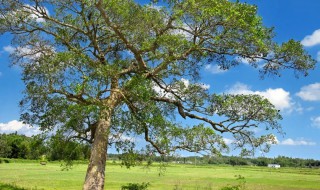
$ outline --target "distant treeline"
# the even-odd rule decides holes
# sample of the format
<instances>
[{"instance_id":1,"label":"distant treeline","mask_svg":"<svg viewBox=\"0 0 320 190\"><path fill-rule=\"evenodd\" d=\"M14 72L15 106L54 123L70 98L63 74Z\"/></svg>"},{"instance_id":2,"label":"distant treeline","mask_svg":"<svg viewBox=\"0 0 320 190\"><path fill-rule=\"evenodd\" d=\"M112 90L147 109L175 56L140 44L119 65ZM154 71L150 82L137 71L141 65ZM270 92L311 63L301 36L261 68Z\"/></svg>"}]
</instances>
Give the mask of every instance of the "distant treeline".
<instances>
[{"instance_id":1,"label":"distant treeline","mask_svg":"<svg viewBox=\"0 0 320 190\"><path fill-rule=\"evenodd\" d=\"M77 160L88 159L90 155L90 145L82 143L68 140L64 137L59 135L48 137L44 135L37 135L29 137L15 133L11 134L0 134L0 157L5 158L9 158L32 159L38 159L44 155L45 155L46 159L51 161L58 160L66 160L64 159L73 160Z\"/></svg>"},{"instance_id":2,"label":"distant treeline","mask_svg":"<svg viewBox=\"0 0 320 190\"><path fill-rule=\"evenodd\" d=\"M183 157L165 156L166 157L160 156L155 156L152 160L156 162L169 162L174 163L203 165L210 164L224 165L241 166L249 165L258 166L266 166L269 164L279 164L283 167L320 167L320 160L310 159L294 158L282 156L279 156L275 158L258 157L256 158L246 158L234 156L196 156ZM109 159L114 160L118 159L122 155L114 154L108 154Z\"/></svg>"},{"instance_id":3,"label":"distant treeline","mask_svg":"<svg viewBox=\"0 0 320 190\"><path fill-rule=\"evenodd\" d=\"M90 145L83 142L67 140L63 135L59 136L59 135L48 137L44 135L37 135L30 137L24 135L20 135L16 133L10 134L0 134L0 158L15 158L36 160L45 155L49 161L62 160L85 160L89 159L90 153ZM128 158L128 155L120 154L108 154L108 159L116 161L127 161L133 158L136 163L145 161L152 162L165 162L203 165L206 164L223 164L235 166L238 165L247 165L266 166L269 164L279 164L283 167L320 167L320 160L295 158L280 156L273 158L260 157L256 158L247 158L232 156L192 156L188 157L168 156L155 156L155 155L147 157L136 152Z\"/></svg>"}]
</instances>

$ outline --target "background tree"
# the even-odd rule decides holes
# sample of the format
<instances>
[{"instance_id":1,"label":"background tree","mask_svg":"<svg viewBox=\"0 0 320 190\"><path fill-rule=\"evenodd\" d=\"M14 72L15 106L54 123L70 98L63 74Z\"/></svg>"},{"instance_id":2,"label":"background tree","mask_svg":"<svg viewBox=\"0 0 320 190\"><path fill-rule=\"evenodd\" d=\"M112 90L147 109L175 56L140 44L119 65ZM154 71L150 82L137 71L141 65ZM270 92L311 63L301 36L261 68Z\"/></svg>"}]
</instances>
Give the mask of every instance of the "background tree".
<instances>
[{"instance_id":1,"label":"background tree","mask_svg":"<svg viewBox=\"0 0 320 190\"><path fill-rule=\"evenodd\" d=\"M13 134L3 135L2 134L2 139L5 140L6 144L9 146L10 154L5 157L12 158L23 158L25 159L29 157L30 153L30 145L29 147L30 142L30 138L23 135L19 135L16 133L11 133Z\"/></svg>"},{"instance_id":2,"label":"background tree","mask_svg":"<svg viewBox=\"0 0 320 190\"><path fill-rule=\"evenodd\" d=\"M30 138L29 148L31 151L29 156L28 159L37 159L41 158L41 156L49 154L48 153L48 147L46 142L47 138L47 135L41 134L37 135L35 135Z\"/></svg>"},{"instance_id":3,"label":"background tree","mask_svg":"<svg viewBox=\"0 0 320 190\"><path fill-rule=\"evenodd\" d=\"M47 134L42 134L36 135L29 137L15 133L7 134L0 134L0 157L7 158L13 158L37 160L41 158L42 155L46 155L50 161L60 160L64 160L70 163L71 160L80 160L89 159L90 151L90 147L87 143L76 141L72 141L65 136L58 132L58 133L50 137L47 137Z\"/></svg>"},{"instance_id":4,"label":"background tree","mask_svg":"<svg viewBox=\"0 0 320 190\"><path fill-rule=\"evenodd\" d=\"M257 148L267 152L271 143L275 143L275 136L267 133L256 137L251 128L261 127L282 131L278 121L281 117L278 112L268 100L256 95L243 95L211 94L200 82L201 78L200 71L207 64L217 65L223 69L229 69L239 64L239 58L246 58L252 66L259 67L262 75L279 75L282 69L293 69L297 73L307 75L307 71L315 66L315 62L303 49L299 42L291 40L280 45L272 41L273 29L264 27L260 17L256 15L257 7L248 4L223 0L172 0L162 1L166 6L158 7L153 4L143 5L130 0L1 0L0 9L0 31L15 35L12 43L16 45L16 50L12 57L12 63L22 66L23 72L22 78L26 85L25 96L20 105L25 109L20 119L44 130L57 130L66 136L83 140L92 143L91 156L83 189L104 189L105 164L108 145L114 144L117 149L127 152L134 150L135 143L126 137L142 136L151 145L145 150L165 155L176 150L217 154L227 148L221 134L226 132L234 136L236 146L242 148L242 155L250 154ZM194 126L186 125L177 122L178 118L197 121Z\"/></svg>"},{"instance_id":5,"label":"background tree","mask_svg":"<svg viewBox=\"0 0 320 190\"><path fill-rule=\"evenodd\" d=\"M78 160L89 159L89 155L88 154L90 153L88 145L84 143L74 142L76 141L71 141L67 139L60 133L56 135L51 137L48 141L48 159L51 160L63 160L67 161L67 165L70 161L74 160Z\"/></svg>"},{"instance_id":6,"label":"background tree","mask_svg":"<svg viewBox=\"0 0 320 190\"><path fill-rule=\"evenodd\" d=\"M8 142L6 136L7 135L1 135L0 138L0 157L7 158L11 156L11 147Z\"/></svg>"}]
</instances>

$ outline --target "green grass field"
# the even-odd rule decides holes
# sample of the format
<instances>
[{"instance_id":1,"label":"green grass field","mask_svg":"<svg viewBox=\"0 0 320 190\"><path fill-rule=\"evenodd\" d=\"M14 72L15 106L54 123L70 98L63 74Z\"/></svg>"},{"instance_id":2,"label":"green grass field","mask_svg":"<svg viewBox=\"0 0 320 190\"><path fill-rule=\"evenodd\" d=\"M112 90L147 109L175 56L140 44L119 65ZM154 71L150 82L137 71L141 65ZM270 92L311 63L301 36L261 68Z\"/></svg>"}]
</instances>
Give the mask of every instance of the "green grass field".
<instances>
[{"instance_id":1,"label":"green grass field","mask_svg":"<svg viewBox=\"0 0 320 190\"><path fill-rule=\"evenodd\" d=\"M149 182L151 185L149 189L154 190L215 190L227 185L235 185L239 183L235 176L240 175L244 177L246 182L246 189L255 190L320 190L320 169L287 168L271 169L264 167L243 167L221 166L210 165L206 166L182 165L170 165L166 167L166 171L163 176L159 176L159 166L154 166L147 168L139 166L128 169L108 162L107 169L105 190L119 190L121 186L130 183L136 183ZM61 190L65 189L70 190L80 190L84 179L87 165L83 164L75 164L72 170L66 171L62 171L59 163L49 163L44 166L37 163L4 163L0 165L0 189L11 190L16 190L8 186L22 187L28 189Z\"/></svg>"}]
</instances>

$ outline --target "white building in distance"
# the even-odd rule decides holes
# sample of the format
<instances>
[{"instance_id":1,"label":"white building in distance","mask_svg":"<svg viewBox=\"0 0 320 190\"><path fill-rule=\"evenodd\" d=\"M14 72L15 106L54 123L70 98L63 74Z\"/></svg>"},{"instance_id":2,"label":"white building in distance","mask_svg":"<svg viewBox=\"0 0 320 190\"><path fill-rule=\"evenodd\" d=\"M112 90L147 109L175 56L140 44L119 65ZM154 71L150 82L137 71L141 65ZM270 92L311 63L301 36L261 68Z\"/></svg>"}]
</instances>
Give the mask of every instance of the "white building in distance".
<instances>
[{"instance_id":1,"label":"white building in distance","mask_svg":"<svg viewBox=\"0 0 320 190\"><path fill-rule=\"evenodd\" d=\"M280 165L278 164L268 164L268 167L271 168L280 168Z\"/></svg>"}]
</instances>

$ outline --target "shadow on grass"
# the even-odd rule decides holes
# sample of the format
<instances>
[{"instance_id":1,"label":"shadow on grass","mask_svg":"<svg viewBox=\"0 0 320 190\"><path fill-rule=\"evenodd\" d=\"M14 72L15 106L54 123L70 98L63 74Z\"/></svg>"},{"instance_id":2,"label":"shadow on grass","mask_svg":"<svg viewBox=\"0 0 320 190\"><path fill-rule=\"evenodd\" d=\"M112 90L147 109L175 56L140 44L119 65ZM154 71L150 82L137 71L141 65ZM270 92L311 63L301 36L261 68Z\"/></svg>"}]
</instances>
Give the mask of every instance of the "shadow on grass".
<instances>
[{"instance_id":1,"label":"shadow on grass","mask_svg":"<svg viewBox=\"0 0 320 190\"><path fill-rule=\"evenodd\" d=\"M8 184L0 183L0 190L41 190L37 188L35 188L29 189L16 186L15 184Z\"/></svg>"},{"instance_id":2,"label":"shadow on grass","mask_svg":"<svg viewBox=\"0 0 320 190\"><path fill-rule=\"evenodd\" d=\"M18 187L15 185L10 184L6 184L0 183L0 189L3 190L26 190L28 189Z\"/></svg>"}]
</instances>

